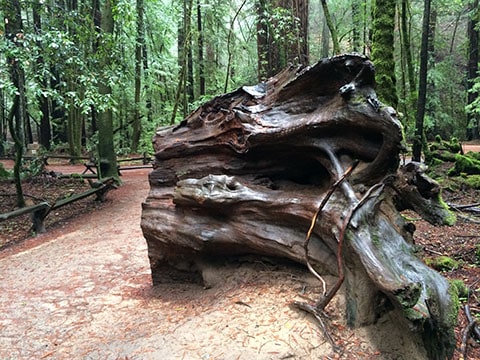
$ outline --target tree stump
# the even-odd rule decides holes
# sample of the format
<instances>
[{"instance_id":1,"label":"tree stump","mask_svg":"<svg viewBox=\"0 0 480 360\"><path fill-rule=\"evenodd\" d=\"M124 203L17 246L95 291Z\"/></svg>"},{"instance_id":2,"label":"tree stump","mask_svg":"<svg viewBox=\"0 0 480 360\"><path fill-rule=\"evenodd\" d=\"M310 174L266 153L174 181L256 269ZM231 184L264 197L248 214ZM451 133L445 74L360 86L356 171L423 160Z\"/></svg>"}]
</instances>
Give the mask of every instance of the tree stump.
<instances>
[{"instance_id":1,"label":"tree stump","mask_svg":"<svg viewBox=\"0 0 480 360\"><path fill-rule=\"evenodd\" d=\"M455 341L453 331L456 320L456 302L448 282L416 257L412 239L413 226L405 223L398 211L411 207L434 223L450 222L453 218L440 199L438 187L425 179L420 166L413 163L399 169L399 156L402 149L402 130L394 109L379 102L374 91L375 79L373 64L365 57L348 54L322 60L311 67L290 67L260 85L243 87L231 93L216 97L200 107L179 124L158 129L153 139L155 154L154 170L150 175L151 190L143 206L141 226L146 239L154 284L160 280L165 263L185 268L209 256L256 254L287 258L305 264L321 273L333 274L345 279L348 321L353 326L369 325L387 316L410 332L420 355L430 359L443 359L452 355ZM321 310L328 301L328 295L312 308Z\"/></svg>"}]
</instances>

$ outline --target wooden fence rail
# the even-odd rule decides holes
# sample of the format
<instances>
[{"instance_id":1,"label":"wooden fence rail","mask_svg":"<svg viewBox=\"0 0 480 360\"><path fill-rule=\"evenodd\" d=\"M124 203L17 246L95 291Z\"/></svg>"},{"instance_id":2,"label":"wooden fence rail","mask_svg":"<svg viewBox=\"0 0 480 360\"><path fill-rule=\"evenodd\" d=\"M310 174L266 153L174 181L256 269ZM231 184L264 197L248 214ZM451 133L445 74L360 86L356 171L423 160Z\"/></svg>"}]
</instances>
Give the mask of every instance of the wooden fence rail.
<instances>
[{"instance_id":1,"label":"wooden fence rail","mask_svg":"<svg viewBox=\"0 0 480 360\"><path fill-rule=\"evenodd\" d=\"M44 221L50 212L89 196L96 194L96 200L103 202L108 191L116 187L114 178L105 178L91 183L92 188L84 192L77 194L75 194L67 198L57 200L51 205L47 202L43 202L11 211L6 213L0 214L0 221L3 221L26 214L31 214L32 226L33 231L37 234L46 232Z\"/></svg>"}]
</instances>

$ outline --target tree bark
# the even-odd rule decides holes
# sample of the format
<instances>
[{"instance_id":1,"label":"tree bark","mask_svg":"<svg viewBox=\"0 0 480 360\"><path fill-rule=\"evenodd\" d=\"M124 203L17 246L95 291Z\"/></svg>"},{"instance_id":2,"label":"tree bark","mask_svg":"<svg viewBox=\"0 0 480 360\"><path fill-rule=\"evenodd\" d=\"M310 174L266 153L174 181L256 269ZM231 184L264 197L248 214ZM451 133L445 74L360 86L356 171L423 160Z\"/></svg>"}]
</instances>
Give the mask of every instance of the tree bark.
<instances>
[{"instance_id":1,"label":"tree bark","mask_svg":"<svg viewBox=\"0 0 480 360\"><path fill-rule=\"evenodd\" d=\"M15 154L14 177L16 187L17 207L23 207L25 203L21 181L21 170L25 141L24 126L27 120L26 100L25 89L25 73L22 65L15 56L11 56L7 60L9 64L10 77L16 93L13 100L13 104L8 119L9 130L15 145ZM21 13L22 15L21 3L17 0L3 1L2 5L5 27L5 39L20 50L23 45L24 35Z\"/></svg>"},{"instance_id":2,"label":"tree bark","mask_svg":"<svg viewBox=\"0 0 480 360\"><path fill-rule=\"evenodd\" d=\"M339 44L337 31L332 18L330 14L326 0L321 0L321 3L326 23L330 31L332 41L333 45L333 53L336 55L340 54L340 46Z\"/></svg>"},{"instance_id":3,"label":"tree bark","mask_svg":"<svg viewBox=\"0 0 480 360\"><path fill-rule=\"evenodd\" d=\"M424 120L426 105L428 60L429 38L430 8L431 3L430 0L425 0L422 28L422 39L420 57L419 84L415 128L415 136L413 140L412 153L412 157L413 161L420 162L421 158L422 149L424 141Z\"/></svg>"},{"instance_id":4,"label":"tree bark","mask_svg":"<svg viewBox=\"0 0 480 360\"><path fill-rule=\"evenodd\" d=\"M308 0L295 0L291 1L283 0L268 1L262 0L258 0L257 5L257 37L258 69L259 79L261 80L274 75L290 63L295 65L300 64L307 65L309 60L308 31Z\"/></svg>"},{"instance_id":5,"label":"tree bark","mask_svg":"<svg viewBox=\"0 0 480 360\"><path fill-rule=\"evenodd\" d=\"M376 0L374 8L372 38L372 60L375 64L377 76L377 93L381 101L383 101L397 108L398 100L396 89L395 63L394 56L394 40L395 22L396 2L389 0Z\"/></svg>"},{"instance_id":6,"label":"tree bark","mask_svg":"<svg viewBox=\"0 0 480 360\"><path fill-rule=\"evenodd\" d=\"M39 95L38 98L41 114L39 132L39 142L46 150L50 150L51 141L52 137L50 119L50 101L48 97L43 95ZM35 34L38 36L42 36L42 22L41 13L42 5L39 0L36 0L32 6L32 14ZM43 56L38 56L36 64L40 72L46 67L46 65ZM42 88L48 88L49 82L49 77L43 76L40 81ZM36 45L40 48L43 46L39 40Z\"/></svg>"},{"instance_id":7,"label":"tree bark","mask_svg":"<svg viewBox=\"0 0 480 360\"><path fill-rule=\"evenodd\" d=\"M467 100L467 104L472 104L478 97L478 93L472 90L474 81L478 76L478 63L480 59L479 54L479 32L477 28L479 12L478 8L479 4L479 0L474 0L471 6L472 13L469 18L467 26L467 30L469 42L468 54L467 77L467 89L468 93ZM467 122L468 126L477 130L472 133L474 134L469 134L471 137L476 136L480 133L480 123L476 115L470 112L467 112Z\"/></svg>"},{"instance_id":8,"label":"tree bark","mask_svg":"<svg viewBox=\"0 0 480 360\"><path fill-rule=\"evenodd\" d=\"M452 354L454 343L455 308L448 282L437 273L426 266L415 256L411 230L400 215L398 209L413 208L435 224L452 222L452 217L442 204L436 184L427 180L417 165L413 164L397 173L402 139L402 131L394 110L376 99L373 63L358 55L343 55L321 61L311 67L289 67L266 82L255 86L245 86L231 93L216 97L199 108L178 125L160 128L154 137L155 165L150 177L151 192L143 205L141 226L146 239L154 285L162 280L162 270L167 264L190 270L209 257L245 254L255 254L282 257L313 266L319 272L344 276L347 292L347 311L349 323L354 326L373 324L380 319L402 323L402 331L411 332L411 345L419 350L419 358L439 359ZM310 224L312 230L309 242L304 239Z\"/></svg>"},{"instance_id":9,"label":"tree bark","mask_svg":"<svg viewBox=\"0 0 480 360\"><path fill-rule=\"evenodd\" d=\"M99 176L103 178L110 177L118 178L118 172L113 137L113 111L109 105L107 108L98 113L97 123L98 131L98 146L99 168ZM99 45L97 50L101 51L105 55L101 63L101 69L105 72L103 77L99 80L99 93L102 95L110 95L112 91L107 81L105 74L111 62L109 47L113 33L114 27L112 0L105 0L101 12L101 28L104 39Z\"/></svg>"},{"instance_id":10,"label":"tree bark","mask_svg":"<svg viewBox=\"0 0 480 360\"><path fill-rule=\"evenodd\" d=\"M141 110L141 101L142 79L143 53L145 39L144 32L144 5L143 0L136 0L137 20L137 31L135 49L135 92L134 96L135 108L132 126L132 134L131 151L135 154L138 150L142 131Z\"/></svg>"},{"instance_id":11,"label":"tree bark","mask_svg":"<svg viewBox=\"0 0 480 360\"><path fill-rule=\"evenodd\" d=\"M352 10L352 42L351 40L352 46L352 50L355 52L361 53L362 49L361 39L361 35L360 31L363 27L361 7L365 5L363 0L352 0L351 8Z\"/></svg>"},{"instance_id":12,"label":"tree bark","mask_svg":"<svg viewBox=\"0 0 480 360\"><path fill-rule=\"evenodd\" d=\"M203 21L203 17L201 1L197 0L197 21L198 43L198 68L199 88L199 92L200 98L206 94L206 86L205 88L206 82L205 70L204 47L204 38Z\"/></svg>"},{"instance_id":13,"label":"tree bark","mask_svg":"<svg viewBox=\"0 0 480 360\"><path fill-rule=\"evenodd\" d=\"M401 28L402 50L403 67L402 76L408 81L404 81L405 112L405 119L404 124L407 133L409 127L413 127L414 117L410 110L415 109L416 101L416 86L411 47L411 40L410 42L411 34L409 24L410 13L408 0L402 0L401 5L400 24ZM405 77L405 72L409 76Z\"/></svg>"}]
</instances>

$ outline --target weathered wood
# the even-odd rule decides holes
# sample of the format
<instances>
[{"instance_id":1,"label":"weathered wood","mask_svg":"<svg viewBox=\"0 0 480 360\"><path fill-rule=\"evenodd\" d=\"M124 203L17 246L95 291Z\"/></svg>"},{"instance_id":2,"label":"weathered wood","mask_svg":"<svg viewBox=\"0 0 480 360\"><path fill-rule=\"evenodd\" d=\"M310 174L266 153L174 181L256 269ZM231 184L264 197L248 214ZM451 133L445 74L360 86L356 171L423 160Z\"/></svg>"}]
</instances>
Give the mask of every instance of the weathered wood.
<instances>
[{"instance_id":1,"label":"weathered wood","mask_svg":"<svg viewBox=\"0 0 480 360\"><path fill-rule=\"evenodd\" d=\"M31 214L32 222L32 227L36 234L45 233L45 228L43 219L50 206L47 202L43 202L30 206L25 207L6 213L0 214L0 221L4 221L12 218L27 214Z\"/></svg>"},{"instance_id":2,"label":"weathered wood","mask_svg":"<svg viewBox=\"0 0 480 360\"><path fill-rule=\"evenodd\" d=\"M415 255L412 243L412 230L399 214L399 208L421 209L437 223L443 223L450 214L444 207L433 183L425 187L420 169L411 166L397 172L402 144L402 131L394 110L380 103L374 91L374 67L366 58L354 55L343 55L323 60L311 67L290 67L263 84L244 88L208 101L178 125L158 129L153 141L155 156L154 170L150 175L151 190L143 206L142 227L147 243L154 284L162 275L162 268L167 262L181 268L191 267L204 257L238 254L257 254L284 257L305 264L305 236L313 216L332 185L354 164L359 163L349 176L329 196L319 214L308 245L309 260L318 272L337 274L337 254L343 261L349 322L355 326L371 324L386 316L412 335L412 346L419 348L419 358L441 359L452 354L454 344L453 329L457 317L448 282L437 273L424 265ZM344 233L344 251L339 252L340 233ZM422 207L422 202L429 200L434 206Z\"/></svg>"}]
</instances>

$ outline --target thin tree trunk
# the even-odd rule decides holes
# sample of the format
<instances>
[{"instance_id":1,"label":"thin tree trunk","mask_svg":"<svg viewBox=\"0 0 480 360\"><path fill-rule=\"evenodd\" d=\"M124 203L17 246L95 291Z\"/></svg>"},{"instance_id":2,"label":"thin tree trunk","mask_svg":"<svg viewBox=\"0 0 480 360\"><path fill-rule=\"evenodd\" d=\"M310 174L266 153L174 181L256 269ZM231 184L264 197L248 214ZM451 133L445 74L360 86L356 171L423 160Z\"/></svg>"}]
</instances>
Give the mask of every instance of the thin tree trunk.
<instances>
[{"instance_id":1,"label":"thin tree trunk","mask_svg":"<svg viewBox=\"0 0 480 360\"><path fill-rule=\"evenodd\" d=\"M204 36L202 20L202 11L201 0L197 0L197 20L198 42L198 61L199 83L199 95L201 96L205 95L206 90L205 88L206 80L205 76L204 51Z\"/></svg>"},{"instance_id":2,"label":"thin tree trunk","mask_svg":"<svg viewBox=\"0 0 480 360\"><path fill-rule=\"evenodd\" d=\"M267 22L265 4L265 0L257 0L257 19L256 23L257 31L257 51L258 63L257 68L258 76L258 80L261 81L265 80L268 76L268 40L268 27L266 23Z\"/></svg>"},{"instance_id":3,"label":"thin tree trunk","mask_svg":"<svg viewBox=\"0 0 480 360\"><path fill-rule=\"evenodd\" d=\"M326 0L321 0L321 4L323 9L324 14L327 25L330 31L331 36L333 45L333 50L334 54L340 54L340 46L339 44L337 31L330 14Z\"/></svg>"},{"instance_id":4,"label":"thin tree trunk","mask_svg":"<svg viewBox=\"0 0 480 360\"><path fill-rule=\"evenodd\" d=\"M0 156L4 156L6 152L5 146L4 145L6 142L6 130L8 126L7 123L8 122L6 113L5 104L5 97L3 89L0 89Z\"/></svg>"},{"instance_id":5,"label":"thin tree trunk","mask_svg":"<svg viewBox=\"0 0 480 360\"><path fill-rule=\"evenodd\" d=\"M224 92L227 92L230 75L231 65L233 53L231 48L232 44L232 38L234 30L234 25L239 14L245 4L247 0L244 0L236 12L231 22L230 21L230 26L227 41L227 52L228 56L227 65L226 75L224 87Z\"/></svg>"},{"instance_id":6,"label":"thin tree trunk","mask_svg":"<svg viewBox=\"0 0 480 360\"><path fill-rule=\"evenodd\" d=\"M321 57L324 58L329 57L330 53L330 34L327 22L325 16L324 16L323 20L322 31L321 52Z\"/></svg>"},{"instance_id":7,"label":"thin tree trunk","mask_svg":"<svg viewBox=\"0 0 480 360\"><path fill-rule=\"evenodd\" d=\"M406 104L405 108L407 111L405 114L407 120L406 123L410 125L410 114L409 109L414 109L416 102L416 85L414 72L412 55L410 37L410 33L408 25L409 5L408 0L402 0L401 7L400 21L401 25L402 51L404 55L405 67L408 77L407 76L408 83L406 82L408 86L408 90L406 93Z\"/></svg>"},{"instance_id":8,"label":"thin tree trunk","mask_svg":"<svg viewBox=\"0 0 480 360\"><path fill-rule=\"evenodd\" d=\"M363 0L352 0L351 9L352 7L352 50L355 52L361 52L361 38L360 29L362 29L361 8Z\"/></svg>"},{"instance_id":9,"label":"thin tree trunk","mask_svg":"<svg viewBox=\"0 0 480 360\"><path fill-rule=\"evenodd\" d=\"M471 91L473 84L473 82L478 76L479 48L479 32L477 27L479 11L478 12L479 0L475 0L471 5L472 14L469 17L467 29L469 41L467 75L467 87L468 91L467 102L469 104L473 103L478 97L478 92ZM467 112L467 123L470 128L476 129L473 134L466 134L470 137L478 137L480 130L480 123L476 115L469 112Z\"/></svg>"},{"instance_id":10,"label":"thin tree trunk","mask_svg":"<svg viewBox=\"0 0 480 360\"><path fill-rule=\"evenodd\" d=\"M14 169L14 177L16 186L17 206L22 207L25 205L21 181L21 176L20 172L21 168L24 148L24 125L27 120L26 111L25 82L25 77L24 70L17 58L8 58L10 75L13 85L16 89L16 93L8 119L9 130L15 144L15 149L16 155ZM21 13L21 6L19 0L4 1L4 7L3 11L5 28L5 39L11 42L15 46L22 46L24 37Z\"/></svg>"},{"instance_id":11,"label":"thin tree trunk","mask_svg":"<svg viewBox=\"0 0 480 360\"><path fill-rule=\"evenodd\" d=\"M103 111L98 113L98 136L99 172L101 177L113 177L118 178L118 173L113 138L113 110L109 107ZM113 34L114 24L112 6L112 0L105 0L102 9L101 27L104 38L100 44L101 47L110 46L110 38ZM99 91L101 95L109 95L113 92L110 86L109 86L105 77L103 76L99 82ZM111 64L111 58L107 56L101 60L101 70L106 70ZM102 53L109 54L108 49L103 49Z\"/></svg>"},{"instance_id":12,"label":"thin tree trunk","mask_svg":"<svg viewBox=\"0 0 480 360\"><path fill-rule=\"evenodd\" d=\"M436 65L435 60L435 40L437 20L437 13L436 9L432 6L430 13L429 30L428 37L429 35L428 46L428 60L427 73L434 70ZM425 112L432 118L434 122L433 127L433 134L437 134L438 128L438 124L437 117L435 116L437 104L434 96L431 95L436 94L435 89L435 77L427 77L427 94L431 94L426 101L426 107Z\"/></svg>"},{"instance_id":13,"label":"thin tree trunk","mask_svg":"<svg viewBox=\"0 0 480 360\"><path fill-rule=\"evenodd\" d=\"M135 154L138 150L142 129L141 114L141 101L142 79L143 51L145 39L144 38L144 4L143 0L136 0L137 20L137 32L135 50L135 89L134 100L135 104L132 128L132 136L131 151Z\"/></svg>"},{"instance_id":14,"label":"thin tree trunk","mask_svg":"<svg viewBox=\"0 0 480 360\"><path fill-rule=\"evenodd\" d=\"M14 99L14 101L8 119L9 130L14 141L15 151L15 161L13 170L14 172L14 179L16 191L16 206L20 208L25 206L25 200L23 192L22 182L21 177L21 168L23 156L24 147L22 141L18 136L15 127L14 118L16 113L18 113L18 109L20 101L20 97L18 94Z\"/></svg>"},{"instance_id":15,"label":"thin tree trunk","mask_svg":"<svg viewBox=\"0 0 480 360\"><path fill-rule=\"evenodd\" d=\"M184 84L185 88L184 97L183 116L186 117L189 112L189 103L193 102L194 98L194 92L193 61L192 39L191 22L192 8L193 4L193 0L186 0L186 7L184 13L185 41L184 47L186 58L185 57L186 75L186 81Z\"/></svg>"},{"instance_id":16,"label":"thin tree trunk","mask_svg":"<svg viewBox=\"0 0 480 360\"><path fill-rule=\"evenodd\" d=\"M412 157L413 161L420 162L424 137L424 119L426 103L427 81L428 56L429 40L429 31L431 0L425 0L422 30L422 38L420 58L419 83L418 97L416 119L415 136L413 140Z\"/></svg>"}]
</instances>

